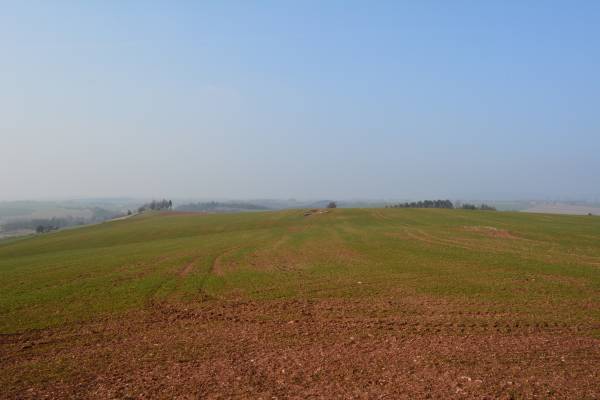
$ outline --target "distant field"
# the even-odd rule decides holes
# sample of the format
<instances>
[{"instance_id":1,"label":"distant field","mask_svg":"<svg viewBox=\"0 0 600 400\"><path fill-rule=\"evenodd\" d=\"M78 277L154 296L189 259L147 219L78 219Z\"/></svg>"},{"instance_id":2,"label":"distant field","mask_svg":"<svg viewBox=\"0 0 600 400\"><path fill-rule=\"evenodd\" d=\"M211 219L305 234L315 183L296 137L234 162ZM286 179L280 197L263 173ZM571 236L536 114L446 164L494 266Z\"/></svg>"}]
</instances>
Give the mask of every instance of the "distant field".
<instances>
[{"instance_id":1,"label":"distant field","mask_svg":"<svg viewBox=\"0 0 600 400\"><path fill-rule=\"evenodd\" d=\"M600 216L600 207L585 206L581 205L559 204L542 204L532 207L528 208L524 211L531 213L563 214L572 215L584 215L591 214L595 216Z\"/></svg>"},{"instance_id":2,"label":"distant field","mask_svg":"<svg viewBox=\"0 0 600 400\"><path fill-rule=\"evenodd\" d=\"M375 398L382 395L434 393L438 396L501 396L556 398L598 398L600 387L600 217L452 210L395 209L337 209L305 217L302 210L213 215L186 213L149 214L118 221L0 243L0 383L6 397L36 397L69 393L82 398L177 396L238 397L283 396L291 390L302 398L324 393L353 398L353 393Z\"/></svg>"},{"instance_id":3,"label":"distant field","mask_svg":"<svg viewBox=\"0 0 600 400\"><path fill-rule=\"evenodd\" d=\"M35 231L30 229L21 229L21 230L5 232L4 231L0 231L0 243L1 245L3 240L9 240L9 239L14 237L25 236L35 234Z\"/></svg>"}]
</instances>

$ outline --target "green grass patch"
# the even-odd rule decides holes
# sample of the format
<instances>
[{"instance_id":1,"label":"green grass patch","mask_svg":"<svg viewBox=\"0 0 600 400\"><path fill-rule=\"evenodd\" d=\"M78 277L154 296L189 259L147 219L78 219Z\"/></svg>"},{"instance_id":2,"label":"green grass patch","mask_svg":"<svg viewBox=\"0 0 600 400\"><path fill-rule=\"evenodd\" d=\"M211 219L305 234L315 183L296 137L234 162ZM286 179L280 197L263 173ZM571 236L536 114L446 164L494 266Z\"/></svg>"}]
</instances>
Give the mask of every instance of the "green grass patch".
<instances>
[{"instance_id":1,"label":"green grass patch","mask_svg":"<svg viewBox=\"0 0 600 400\"><path fill-rule=\"evenodd\" d=\"M129 219L20 239L0 242L0 332L5 333L44 328L142 308L153 302L198 302L237 298L256 299L369 298L379 296L400 296L410 294L466 303L475 303L574 320L599 320L600 314L600 219L588 217L452 210L378 209L336 209L329 213L304 216L302 210L215 215L150 214Z\"/></svg>"}]
</instances>

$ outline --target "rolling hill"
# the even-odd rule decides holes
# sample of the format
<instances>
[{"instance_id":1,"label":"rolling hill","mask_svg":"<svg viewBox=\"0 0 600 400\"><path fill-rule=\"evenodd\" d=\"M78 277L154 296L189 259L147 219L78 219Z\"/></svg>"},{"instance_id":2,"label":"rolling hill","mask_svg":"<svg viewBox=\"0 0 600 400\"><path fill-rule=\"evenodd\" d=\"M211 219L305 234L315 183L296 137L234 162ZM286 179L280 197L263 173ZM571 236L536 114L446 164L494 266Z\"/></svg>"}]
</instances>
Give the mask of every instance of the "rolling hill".
<instances>
[{"instance_id":1,"label":"rolling hill","mask_svg":"<svg viewBox=\"0 0 600 400\"><path fill-rule=\"evenodd\" d=\"M600 393L600 218L595 217L432 209L340 209L305 216L302 210L206 215L180 212L150 213L123 220L0 243L0 384L5 390L1 397L37 397L69 393L84 398L130 397L266 397L298 392L300 398L328 392L333 397L351 397L358 392L373 397L396 393L435 393L444 397L464 392L467 397L537 394L560 398L592 398Z\"/></svg>"}]
</instances>

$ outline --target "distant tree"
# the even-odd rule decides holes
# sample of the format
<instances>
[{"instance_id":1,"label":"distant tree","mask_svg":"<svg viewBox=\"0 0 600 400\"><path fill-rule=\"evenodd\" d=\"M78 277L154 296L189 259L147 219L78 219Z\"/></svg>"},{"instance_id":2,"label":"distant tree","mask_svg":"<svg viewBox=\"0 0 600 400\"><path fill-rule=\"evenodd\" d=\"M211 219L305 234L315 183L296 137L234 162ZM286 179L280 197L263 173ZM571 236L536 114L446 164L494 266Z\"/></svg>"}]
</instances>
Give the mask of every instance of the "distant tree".
<instances>
[{"instance_id":1,"label":"distant tree","mask_svg":"<svg viewBox=\"0 0 600 400\"><path fill-rule=\"evenodd\" d=\"M128 216L132 215L132 211L130 210L128 210L127 213Z\"/></svg>"},{"instance_id":2,"label":"distant tree","mask_svg":"<svg viewBox=\"0 0 600 400\"><path fill-rule=\"evenodd\" d=\"M58 230L60 227L61 226L51 225L38 225L36 228L36 233L40 234L43 233L50 232L54 230Z\"/></svg>"},{"instance_id":3,"label":"distant tree","mask_svg":"<svg viewBox=\"0 0 600 400\"><path fill-rule=\"evenodd\" d=\"M150 202L145 204L138 208L138 213L141 213L148 210L152 210L154 211L159 210L172 209L172 201L170 200L163 199L161 200L153 200Z\"/></svg>"},{"instance_id":4,"label":"distant tree","mask_svg":"<svg viewBox=\"0 0 600 400\"><path fill-rule=\"evenodd\" d=\"M396 208L439 208L450 209L454 208L453 203L449 200L423 200L425 201L412 202L398 203L389 207Z\"/></svg>"},{"instance_id":5,"label":"distant tree","mask_svg":"<svg viewBox=\"0 0 600 400\"><path fill-rule=\"evenodd\" d=\"M327 208L334 209L332 208L337 208L337 206L336 202L332 201L327 205Z\"/></svg>"},{"instance_id":6,"label":"distant tree","mask_svg":"<svg viewBox=\"0 0 600 400\"><path fill-rule=\"evenodd\" d=\"M461 208L467 210L475 210L492 211L496 211L496 208L483 203L479 206L472 204L468 203L464 203Z\"/></svg>"}]
</instances>

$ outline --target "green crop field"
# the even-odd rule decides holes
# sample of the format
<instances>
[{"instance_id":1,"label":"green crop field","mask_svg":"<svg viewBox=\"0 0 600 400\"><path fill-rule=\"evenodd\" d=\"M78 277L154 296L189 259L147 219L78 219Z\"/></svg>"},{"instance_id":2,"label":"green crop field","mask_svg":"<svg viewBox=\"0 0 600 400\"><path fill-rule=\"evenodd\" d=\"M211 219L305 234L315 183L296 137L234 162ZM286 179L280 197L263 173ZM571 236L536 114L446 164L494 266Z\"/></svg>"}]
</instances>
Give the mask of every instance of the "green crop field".
<instances>
[{"instance_id":1,"label":"green crop field","mask_svg":"<svg viewBox=\"0 0 600 400\"><path fill-rule=\"evenodd\" d=\"M306 216L300 211L216 215L154 214L0 244L0 331L6 333L49 327L122 312L143 307L154 302L198 302L244 298L255 299L392 296L431 296L467 302L488 303L492 307L506 307L534 319L600 319L600 292L600 218L579 216L560 216L449 210L377 209L338 209L331 212Z\"/></svg>"},{"instance_id":2,"label":"green crop field","mask_svg":"<svg viewBox=\"0 0 600 400\"><path fill-rule=\"evenodd\" d=\"M0 242L0 398L286 398L293 392L300 398L398 397L399 392L416 399L434 393L437 398L598 398L600 387L600 218L500 212L424 209L334 209L306 213L302 210L212 215L185 213L151 213L108 223Z\"/></svg>"}]
</instances>

